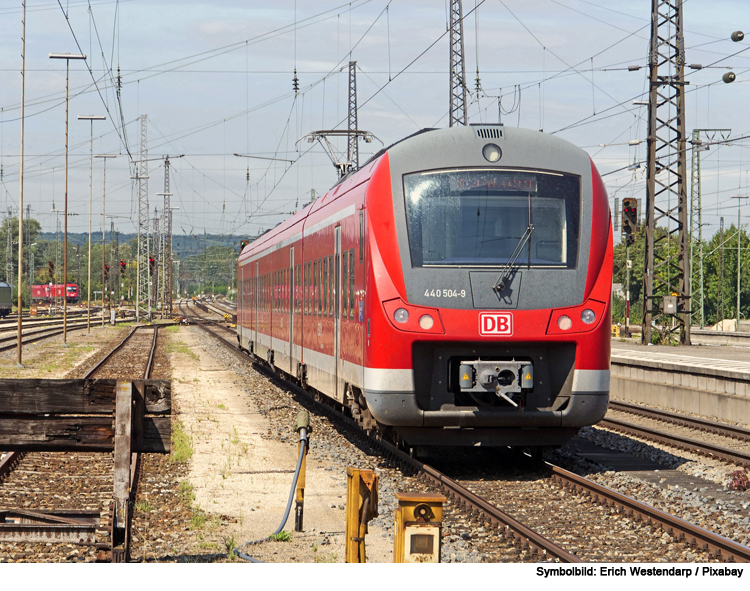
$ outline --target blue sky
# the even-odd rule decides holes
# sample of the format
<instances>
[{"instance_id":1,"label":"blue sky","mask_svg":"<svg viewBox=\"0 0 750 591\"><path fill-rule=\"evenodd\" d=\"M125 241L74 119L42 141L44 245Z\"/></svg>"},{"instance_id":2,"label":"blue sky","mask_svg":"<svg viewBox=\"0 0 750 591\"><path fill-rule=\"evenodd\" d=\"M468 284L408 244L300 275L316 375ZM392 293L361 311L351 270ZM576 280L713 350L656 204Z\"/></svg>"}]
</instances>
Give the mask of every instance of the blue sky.
<instances>
[{"instance_id":1,"label":"blue sky","mask_svg":"<svg viewBox=\"0 0 750 591\"><path fill-rule=\"evenodd\" d=\"M406 0L307 1L182 2L104 0L81 1L29 0L27 7L26 150L25 201L47 231L55 228L54 208L63 208L65 62L47 59L49 52L87 53L91 74L79 63L71 62L69 212L69 231L87 231L89 210L89 123L76 120L78 115L109 114L108 121L94 123L94 152L119 155L107 163L107 211L123 232L136 230L137 200L125 143L135 157L139 151L138 115L148 114L149 158L185 154L171 163L175 232L253 234L272 225L309 200L311 188L320 195L336 181L336 172L320 145L297 141L310 131L345 126L349 59L358 63L359 126L387 145L421 128L447 126L448 98L448 39L446 35L446 1ZM502 117L504 123L555 133L587 150L606 179L610 198L644 197L644 170L611 172L645 158L645 144L628 146L629 140L646 139L646 109L631 104L633 98L645 98L647 68L629 73L627 65L647 65L650 0L465 0L465 25L465 56L470 90L474 93L478 66L482 90L469 107L470 122L497 122L499 94L505 111L520 106ZM728 40L732 30L750 29L750 4L742 2L689 0L684 3L686 62L733 68L738 80L729 86L719 81L727 69L709 68L690 73L687 100L687 128L732 128L731 138L750 134L750 116L746 107L750 77L750 51L727 57L750 46ZM18 204L21 2L0 0L0 157L3 171L0 204L4 211ZM704 219L708 235L717 230L720 216L736 223L736 194L749 192L750 153L740 141L703 153ZM163 162L149 161L150 210L162 208ZM93 226L101 227L102 163L95 160ZM119 66L123 84L119 105L111 84ZM359 146L361 161L381 146L377 141ZM291 81L296 66L301 91L295 98ZM280 160L236 158L235 152ZM126 130L120 128L120 103Z\"/></svg>"}]
</instances>

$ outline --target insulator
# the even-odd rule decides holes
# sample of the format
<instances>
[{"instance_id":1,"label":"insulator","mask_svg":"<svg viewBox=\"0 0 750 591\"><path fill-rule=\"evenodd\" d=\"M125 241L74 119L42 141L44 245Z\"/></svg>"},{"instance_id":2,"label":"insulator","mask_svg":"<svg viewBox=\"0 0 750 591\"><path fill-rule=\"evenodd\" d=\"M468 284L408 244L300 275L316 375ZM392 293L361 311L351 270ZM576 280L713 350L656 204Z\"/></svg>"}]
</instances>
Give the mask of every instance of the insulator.
<instances>
[{"instance_id":1,"label":"insulator","mask_svg":"<svg viewBox=\"0 0 750 591\"><path fill-rule=\"evenodd\" d=\"M722 77L723 82L728 84L734 82L736 79L736 75L735 73L730 71L730 72L725 73Z\"/></svg>"}]
</instances>

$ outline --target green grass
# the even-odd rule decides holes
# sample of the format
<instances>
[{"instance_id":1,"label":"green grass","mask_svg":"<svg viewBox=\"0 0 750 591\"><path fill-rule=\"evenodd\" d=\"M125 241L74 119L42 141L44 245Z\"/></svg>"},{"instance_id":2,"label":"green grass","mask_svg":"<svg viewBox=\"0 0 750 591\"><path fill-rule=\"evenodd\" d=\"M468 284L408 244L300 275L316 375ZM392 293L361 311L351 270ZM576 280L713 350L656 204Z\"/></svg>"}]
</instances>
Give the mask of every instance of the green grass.
<instances>
[{"instance_id":1,"label":"green grass","mask_svg":"<svg viewBox=\"0 0 750 591\"><path fill-rule=\"evenodd\" d=\"M182 480L179 485L178 492L183 502L189 505L196 499L193 487L188 481Z\"/></svg>"},{"instance_id":2,"label":"green grass","mask_svg":"<svg viewBox=\"0 0 750 591\"><path fill-rule=\"evenodd\" d=\"M172 448L171 461L179 463L185 463L192 457L194 450L192 445L193 441L191 436L186 432L183 423L179 420L175 420L173 424L172 441Z\"/></svg>"},{"instance_id":3,"label":"green grass","mask_svg":"<svg viewBox=\"0 0 750 591\"><path fill-rule=\"evenodd\" d=\"M153 511L153 507L149 502L144 500L145 501L140 501L135 504L135 509L140 512L145 513L149 513Z\"/></svg>"},{"instance_id":4,"label":"green grass","mask_svg":"<svg viewBox=\"0 0 750 591\"><path fill-rule=\"evenodd\" d=\"M181 342L171 342L167 344L167 354L174 353L179 353L184 354L190 357L196 361L200 360L199 356L188 347L185 343Z\"/></svg>"},{"instance_id":5,"label":"green grass","mask_svg":"<svg viewBox=\"0 0 750 591\"><path fill-rule=\"evenodd\" d=\"M292 537L291 533L286 531L287 530L283 530L277 534L273 534L268 537L273 541L286 542L291 541Z\"/></svg>"},{"instance_id":6,"label":"green grass","mask_svg":"<svg viewBox=\"0 0 750 591\"><path fill-rule=\"evenodd\" d=\"M177 325L172 325L166 326L166 327L162 329L165 330L170 333L175 333L179 332L180 329L180 325L176 324Z\"/></svg>"}]
</instances>

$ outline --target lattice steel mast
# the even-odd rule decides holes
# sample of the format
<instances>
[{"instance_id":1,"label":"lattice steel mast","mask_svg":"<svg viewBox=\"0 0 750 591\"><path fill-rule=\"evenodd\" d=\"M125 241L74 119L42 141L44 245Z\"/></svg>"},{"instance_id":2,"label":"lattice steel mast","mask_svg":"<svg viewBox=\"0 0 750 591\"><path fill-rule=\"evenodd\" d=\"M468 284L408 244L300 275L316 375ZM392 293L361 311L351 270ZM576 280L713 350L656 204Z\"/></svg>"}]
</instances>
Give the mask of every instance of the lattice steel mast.
<instances>
[{"instance_id":1,"label":"lattice steel mast","mask_svg":"<svg viewBox=\"0 0 750 591\"><path fill-rule=\"evenodd\" d=\"M653 322L666 335L679 331L679 342L690 345L690 283L688 202L686 186L686 152L684 82L685 53L683 33L682 0L652 0L651 35L649 58L650 75L648 141L648 155L644 284L644 308L642 339L645 344L651 342ZM656 229L660 219L666 223L665 231L656 237Z\"/></svg>"},{"instance_id":2,"label":"lattice steel mast","mask_svg":"<svg viewBox=\"0 0 750 591\"><path fill-rule=\"evenodd\" d=\"M165 159L164 205L164 214L165 238L162 258L164 262L164 302L163 311L169 319L172 314L172 214L170 184L170 163L168 155Z\"/></svg>"},{"instance_id":3,"label":"lattice steel mast","mask_svg":"<svg viewBox=\"0 0 750 591\"><path fill-rule=\"evenodd\" d=\"M449 126L467 125L467 95L465 82L466 80L464 52L462 6L462 0L451 0L450 15L450 92L449 115Z\"/></svg>"},{"instance_id":4,"label":"lattice steel mast","mask_svg":"<svg viewBox=\"0 0 750 591\"><path fill-rule=\"evenodd\" d=\"M138 245L137 270L136 319L139 320L142 313L151 321L149 278L149 214L148 191L148 174L147 121L147 115L142 115L140 132L141 148L141 155L136 177L139 185Z\"/></svg>"},{"instance_id":5,"label":"lattice steel mast","mask_svg":"<svg viewBox=\"0 0 750 591\"><path fill-rule=\"evenodd\" d=\"M349 61L349 82L348 105L348 141L347 158L350 171L359 169L359 157L358 146L359 136L355 133L358 131L357 114L356 74L356 61Z\"/></svg>"},{"instance_id":6,"label":"lattice steel mast","mask_svg":"<svg viewBox=\"0 0 750 591\"><path fill-rule=\"evenodd\" d=\"M159 280L159 269L158 262L161 256L159 245L160 241L160 219L158 215L157 208L154 208L153 227L153 233L152 237L153 245L153 257L155 260L155 264L153 269L153 273L150 277L150 298L149 307L156 305L160 298L160 294L159 289L160 285Z\"/></svg>"}]
</instances>

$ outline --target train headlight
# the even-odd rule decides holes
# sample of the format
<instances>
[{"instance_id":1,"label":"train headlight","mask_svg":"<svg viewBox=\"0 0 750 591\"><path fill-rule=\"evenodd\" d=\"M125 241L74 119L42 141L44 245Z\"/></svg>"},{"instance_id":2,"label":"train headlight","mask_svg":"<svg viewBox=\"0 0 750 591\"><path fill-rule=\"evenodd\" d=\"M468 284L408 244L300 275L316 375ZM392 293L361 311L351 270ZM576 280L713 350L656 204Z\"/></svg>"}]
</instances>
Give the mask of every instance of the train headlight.
<instances>
[{"instance_id":1,"label":"train headlight","mask_svg":"<svg viewBox=\"0 0 750 591\"><path fill-rule=\"evenodd\" d=\"M426 314L421 316L419 320L419 325L422 329L427 330L431 329L435 323L431 315Z\"/></svg>"},{"instance_id":2,"label":"train headlight","mask_svg":"<svg viewBox=\"0 0 750 591\"><path fill-rule=\"evenodd\" d=\"M572 326L572 321L570 317L566 315L561 315L557 321L558 327L562 330L569 330Z\"/></svg>"},{"instance_id":3,"label":"train headlight","mask_svg":"<svg viewBox=\"0 0 750 591\"><path fill-rule=\"evenodd\" d=\"M394 313L394 320L399 323L403 324L407 322L409 318L409 314L407 310L403 308L398 308Z\"/></svg>"},{"instance_id":4,"label":"train headlight","mask_svg":"<svg viewBox=\"0 0 750 591\"><path fill-rule=\"evenodd\" d=\"M596 319L596 315L594 311L590 309L586 309L581 312L581 320L586 324L590 324L594 323Z\"/></svg>"},{"instance_id":5,"label":"train headlight","mask_svg":"<svg viewBox=\"0 0 750 591\"><path fill-rule=\"evenodd\" d=\"M493 163L499 161L502 156L502 152L499 146L495 144L490 143L485 145L482 150L483 155L487 161Z\"/></svg>"}]
</instances>

